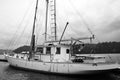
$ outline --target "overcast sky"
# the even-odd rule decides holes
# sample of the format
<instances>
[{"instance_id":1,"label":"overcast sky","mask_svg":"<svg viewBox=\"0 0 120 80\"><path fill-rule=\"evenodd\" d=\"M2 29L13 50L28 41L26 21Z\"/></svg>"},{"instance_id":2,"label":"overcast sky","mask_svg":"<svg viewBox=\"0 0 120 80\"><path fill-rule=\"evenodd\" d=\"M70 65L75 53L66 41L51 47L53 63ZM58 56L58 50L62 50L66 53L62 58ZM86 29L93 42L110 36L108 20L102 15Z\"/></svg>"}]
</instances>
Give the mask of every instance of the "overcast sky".
<instances>
[{"instance_id":1,"label":"overcast sky","mask_svg":"<svg viewBox=\"0 0 120 80\"><path fill-rule=\"evenodd\" d=\"M67 21L69 22L64 38L69 38L74 37L76 38L85 36L89 36L91 35L87 27L89 27L93 34L95 34L97 41L103 42L108 41L120 41L120 36L119 38L120 32L120 0L56 0L57 2L57 8L56 6L57 12L57 21L58 37L63 30L63 29ZM35 6L36 0L0 0L0 48L6 49L11 47L9 46L14 46L18 45L29 44L30 34L31 36L31 31L33 23L33 19ZM38 18L37 19L36 29L37 33L36 33L38 36L43 38L44 29L43 26L44 28L45 14L45 1L47 0L39 0L39 7L37 15Z\"/></svg>"}]
</instances>

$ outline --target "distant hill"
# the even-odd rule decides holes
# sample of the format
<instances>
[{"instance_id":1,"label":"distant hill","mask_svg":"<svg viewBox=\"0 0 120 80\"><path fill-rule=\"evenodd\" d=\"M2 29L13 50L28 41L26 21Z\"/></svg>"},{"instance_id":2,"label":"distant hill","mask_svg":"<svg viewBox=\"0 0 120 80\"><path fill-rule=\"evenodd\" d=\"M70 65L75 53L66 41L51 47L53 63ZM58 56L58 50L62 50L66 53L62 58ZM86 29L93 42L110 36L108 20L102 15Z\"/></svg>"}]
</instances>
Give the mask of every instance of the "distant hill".
<instances>
[{"instance_id":1,"label":"distant hill","mask_svg":"<svg viewBox=\"0 0 120 80\"><path fill-rule=\"evenodd\" d=\"M23 46L22 46L12 51L16 53L21 53L23 51L29 51L30 50L30 46L25 45Z\"/></svg>"},{"instance_id":2,"label":"distant hill","mask_svg":"<svg viewBox=\"0 0 120 80\"><path fill-rule=\"evenodd\" d=\"M102 43L98 43L95 48L95 52L98 53L120 53L120 42L104 42Z\"/></svg>"},{"instance_id":3,"label":"distant hill","mask_svg":"<svg viewBox=\"0 0 120 80\"><path fill-rule=\"evenodd\" d=\"M0 54L3 54L5 52L11 52L13 50L10 50L0 49Z\"/></svg>"},{"instance_id":4,"label":"distant hill","mask_svg":"<svg viewBox=\"0 0 120 80\"><path fill-rule=\"evenodd\" d=\"M80 53L83 54L87 54L92 53L96 54L100 53L98 54L107 53L120 53L120 42L101 42L103 43L93 44L85 44L85 45L81 52L79 52L76 48L75 53L79 53L78 54Z\"/></svg>"}]
</instances>

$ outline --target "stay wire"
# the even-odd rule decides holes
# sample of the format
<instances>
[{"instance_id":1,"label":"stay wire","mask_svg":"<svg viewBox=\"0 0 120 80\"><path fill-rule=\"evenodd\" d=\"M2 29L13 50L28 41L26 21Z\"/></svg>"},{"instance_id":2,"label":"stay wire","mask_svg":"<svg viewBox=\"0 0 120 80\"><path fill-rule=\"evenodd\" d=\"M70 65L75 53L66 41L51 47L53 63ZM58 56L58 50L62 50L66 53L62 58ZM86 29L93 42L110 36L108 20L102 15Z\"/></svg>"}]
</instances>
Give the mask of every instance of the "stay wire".
<instances>
[{"instance_id":1,"label":"stay wire","mask_svg":"<svg viewBox=\"0 0 120 80\"><path fill-rule=\"evenodd\" d=\"M20 42L22 37L23 36L25 31L28 26L28 24L26 24L21 33L19 37L18 35L18 39L19 39L17 43L17 40L15 45L17 45L15 46L19 45ZM32 5L33 5L33 4L32 3ZM28 23L29 23L29 22L28 21Z\"/></svg>"},{"instance_id":2,"label":"stay wire","mask_svg":"<svg viewBox=\"0 0 120 80\"><path fill-rule=\"evenodd\" d=\"M30 4L34 2L31 2L25 12L25 13L22 20L21 21L18 26L18 27L14 33L14 34L8 46L8 49L10 49L11 45L14 45L16 41L16 36L19 34L17 34L19 30L19 29L24 21L26 14L28 11L30 7L29 6L32 5Z\"/></svg>"},{"instance_id":3,"label":"stay wire","mask_svg":"<svg viewBox=\"0 0 120 80\"><path fill-rule=\"evenodd\" d=\"M41 16L43 14L41 13L41 15L40 15L40 13L36 13L39 14L39 15L37 15L39 18L37 18L36 22L41 22L40 24L41 26L39 26L39 23L36 24L36 26L37 28L36 28L37 30L36 30L37 32L36 32L36 46L38 42L39 36L41 36L39 35L41 31L42 32L42 26L44 26L42 21L42 16ZM42 12L42 11L39 11L39 10L42 10L38 8L38 12ZM42 5L44 3L43 0L41 2ZM45 10L45 7L42 8ZM39 3L40 4L40 2ZM41 34L42 35L42 33ZM38 5L39 6L39 5ZM44 13L43 13L44 14ZM40 16L40 17L39 16Z\"/></svg>"},{"instance_id":4,"label":"stay wire","mask_svg":"<svg viewBox=\"0 0 120 80\"><path fill-rule=\"evenodd\" d=\"M82 20L84 25L86 26L91 35L94 35L97 41L100 42L98 38L96 37L97 36L93 34L93 33L89 27L89 26L81 15L80 11L79 13L78 11L75 7L71 1L72 0L68 0L70 4L71 4L73 8Z\"/></svg>"}]
</instances>

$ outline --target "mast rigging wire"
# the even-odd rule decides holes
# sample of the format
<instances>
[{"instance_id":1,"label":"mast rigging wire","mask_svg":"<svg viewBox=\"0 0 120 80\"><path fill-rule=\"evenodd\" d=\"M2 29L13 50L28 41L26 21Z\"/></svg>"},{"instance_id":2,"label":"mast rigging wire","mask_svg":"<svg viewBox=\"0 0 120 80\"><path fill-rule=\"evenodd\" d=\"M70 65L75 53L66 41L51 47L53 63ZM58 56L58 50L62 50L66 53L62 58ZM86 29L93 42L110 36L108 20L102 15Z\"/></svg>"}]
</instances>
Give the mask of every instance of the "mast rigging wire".
<instances>
[{"instance_id":1,"label":"mast rigging wire","mask_svg":"<svg viewBox=\"0 0 120 80\"><path fill-rule=\"evenodd\" d=\"M44 14L44 12L41 11L41 9L39 9L39 7L38 7L37 16L39 16L39 17L37 17L36 23L37 23L36 25L36 45L38 43L38 40L39 40L39 36L42 36L42 33L41 34L39 32L42 32L42 28L41 27L44 26L43 20L44 21L43 18L42 18L43 16L40 15ZM43 4L44 3L46 2L44 0L41 0L41 4L39 4L38 6ZM45 10L45 7L42 8L43 10ZM39 23L37 23L38 21ZM41 12L39 13L39 12ZM39 23L41 23L39 24ZM40 3L40 2L39 2ZM40 26L39 26L40 25ZM40 34L40 35L39 34Z\"/></svg>"},{"instance_id":2,"label":"mast rigging wire","mask_svg":"<svg viewBox=\"0 0 120 80\"><path fill-rule=\"evenodd\" d=\"M17 43L18 36L16 39L17 34L19 30L19 29L24 21L26 17L26 16L28 13L31 7L29 6L33 5L33 2L31 2L28 6L26 10L24 16L23 14L23 18L19 24L17 30L15 31L13 36L8 46L8 49L10 49L11 45L13 45Z\"/></svg>"},{"instance_id":3,"label":"mast rigging wire","mask_svg":"<svg viewBox=\"0 0 120 80\"><path fill-rule=\"evenodd\" d=\"M80 12L76 9L71 0L68 0L70 4L71 4L73 8L82 20L84 25L86 26L91 35L94 35L95 37L96 38L98 42L100 42L96 36L96 35L93 34L92 30L90 29L88 24L87 24L85 20L82 16Z\"/></svg>"}]
</instances>

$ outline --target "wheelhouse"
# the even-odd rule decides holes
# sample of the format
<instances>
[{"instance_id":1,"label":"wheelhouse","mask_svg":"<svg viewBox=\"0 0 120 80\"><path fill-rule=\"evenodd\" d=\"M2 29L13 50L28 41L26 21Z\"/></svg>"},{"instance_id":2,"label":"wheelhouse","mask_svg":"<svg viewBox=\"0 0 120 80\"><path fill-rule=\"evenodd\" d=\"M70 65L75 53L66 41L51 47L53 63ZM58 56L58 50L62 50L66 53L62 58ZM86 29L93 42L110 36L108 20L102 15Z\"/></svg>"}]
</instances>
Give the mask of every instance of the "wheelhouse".
<instances>
[{"instance_id":1,"label":"wheelhouse","mask_svg":"<svg viewBox=\"0 0 120 80\"><path fill-rule=\"evenodd\" d=\"M37 55L40 55L40 60L45 61L59 62L65 62L69 60L70 53L69 55L70 51L70 45L60 44L56 45L50 44L46 45L42 46L44 45L38 45L36 48Z\"/></svg>"}]
</instances>

